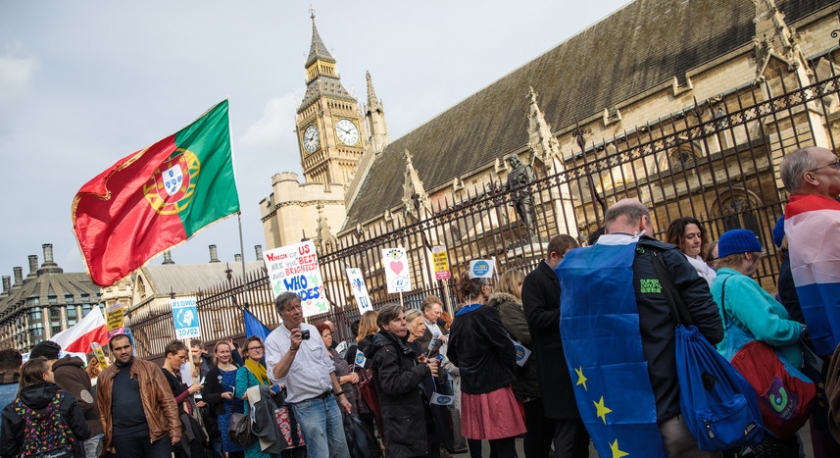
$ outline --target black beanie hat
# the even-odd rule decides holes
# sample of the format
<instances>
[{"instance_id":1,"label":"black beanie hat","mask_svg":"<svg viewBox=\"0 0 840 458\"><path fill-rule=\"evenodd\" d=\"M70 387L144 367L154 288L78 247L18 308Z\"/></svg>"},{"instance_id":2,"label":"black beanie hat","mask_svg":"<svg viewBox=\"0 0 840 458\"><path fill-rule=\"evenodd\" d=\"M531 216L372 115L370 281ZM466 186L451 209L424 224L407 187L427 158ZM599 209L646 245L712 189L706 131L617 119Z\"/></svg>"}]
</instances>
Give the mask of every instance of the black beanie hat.
<instances>
[{"instance_id":1,"label":"black beanie hat","mask_svg":"<svg viewBox=\"0 0 840 458\"><path fill-rule=\"evenodd\" d=\"M59 354L61 350L61 346L56 343L52 341L47 340L41 342L34 347L30 353L29 359L31 359L42 356L49 360L55 360L59 358Z\"/></svg>"}]
</instances>

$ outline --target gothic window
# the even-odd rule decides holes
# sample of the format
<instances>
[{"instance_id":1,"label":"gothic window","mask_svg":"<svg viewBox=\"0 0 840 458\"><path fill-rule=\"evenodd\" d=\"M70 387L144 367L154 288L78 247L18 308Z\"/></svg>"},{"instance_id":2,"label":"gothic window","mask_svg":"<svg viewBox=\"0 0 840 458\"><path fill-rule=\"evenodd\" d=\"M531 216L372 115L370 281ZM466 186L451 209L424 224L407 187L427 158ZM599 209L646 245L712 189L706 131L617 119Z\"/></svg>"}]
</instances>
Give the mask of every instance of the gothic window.
<instances>
[{"instance_id":1,"label":"gothic window","mask_svg":"<svg viewBox=\"0 0 840 458\"><path fill-rule=\"evenodd\" d=\"M758 209L760 205L760 201L753 195L744 191L733 191L727 196L721 198L720 207L724 229L725 231L742 228L747 229L760 236L760 223Z\"/></svg>"},{"instance_id":2,"label":"gothic window","mask_svg":"<svg viewBox=\"0 0 840 458\"><path fill-rule=\"evenodd\" d=\"M685 143L669 151L667 156L663 155L660 161L659 166L661 171L674 170L690 169L695 167L698 160L702 155L702 149L697 145L690 143Z\"/></svg>"}]
</instances>

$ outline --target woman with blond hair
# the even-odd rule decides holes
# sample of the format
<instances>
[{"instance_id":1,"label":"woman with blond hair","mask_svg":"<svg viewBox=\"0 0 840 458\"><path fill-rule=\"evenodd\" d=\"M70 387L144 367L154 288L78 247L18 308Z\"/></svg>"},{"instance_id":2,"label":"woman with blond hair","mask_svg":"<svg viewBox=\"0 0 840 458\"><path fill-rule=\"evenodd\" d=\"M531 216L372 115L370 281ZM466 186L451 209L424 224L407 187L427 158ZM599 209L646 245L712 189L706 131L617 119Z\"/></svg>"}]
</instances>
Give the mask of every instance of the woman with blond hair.
<instances>
[{"instance_id":1,"label":"woman with blond hair","mask_svg":"<svg viewBox=\"0 0 840 458\"><path fill-rule=\"evenodd\" d=\"M518 370L514 372L515 378L512 386L515 397L524 405L527 431L524 437L524 450L526 458L541 457L540 447L538 437L542 430L541 424L544 416L543 405L540 396L539 376L535 357L532 353ZM496 291L490 297L487 304L499 311L502 323L510 338L527 348L531 350L532 340L523 309L521 295L525 274L519 270L512 269L506 271L501 277Z\"/></svg>"}]
</instances>

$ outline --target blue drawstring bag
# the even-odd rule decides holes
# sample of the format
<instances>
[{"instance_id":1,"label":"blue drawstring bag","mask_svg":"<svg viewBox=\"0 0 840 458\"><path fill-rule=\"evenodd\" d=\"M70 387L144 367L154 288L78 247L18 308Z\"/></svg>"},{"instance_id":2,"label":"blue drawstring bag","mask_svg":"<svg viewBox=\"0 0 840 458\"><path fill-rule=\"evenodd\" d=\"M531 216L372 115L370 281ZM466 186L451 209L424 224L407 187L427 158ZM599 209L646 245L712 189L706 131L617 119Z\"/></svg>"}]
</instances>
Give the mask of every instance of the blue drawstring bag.
<instances>
[{"instance_id":1,"label":"blue drawstring bag","mask_svg":"<svg viewBox=\"0 0 840 458\"><path fill-rule=\"evenodd\" d=\"M668 272L662 255L653 249L653 265L658 277L675 323L675 335L676 367L680 390L680 409L687 426L696 439L700 450L711 451L734 449L746 445L758 444L763 439L764 431L761 411L755 391L742 375L711 345L692 322L690 314Z\"/></svg>"},{"instance_id":2,"label":"blue drawstring bag","mask_svg":"<svg viewBox=\"0 0 840 458\"><path fill-rule=\"evenodd\" d=\"M759 443L763 439L764 431L761 411L755 391L745 379L717 352L694 325L686 327L681 325L676 327L675 335L676 343L676 361L680 390L680 408L687 426L697 440L699 448L706 451L725 450Z\"/></svg>"}]
</instances>

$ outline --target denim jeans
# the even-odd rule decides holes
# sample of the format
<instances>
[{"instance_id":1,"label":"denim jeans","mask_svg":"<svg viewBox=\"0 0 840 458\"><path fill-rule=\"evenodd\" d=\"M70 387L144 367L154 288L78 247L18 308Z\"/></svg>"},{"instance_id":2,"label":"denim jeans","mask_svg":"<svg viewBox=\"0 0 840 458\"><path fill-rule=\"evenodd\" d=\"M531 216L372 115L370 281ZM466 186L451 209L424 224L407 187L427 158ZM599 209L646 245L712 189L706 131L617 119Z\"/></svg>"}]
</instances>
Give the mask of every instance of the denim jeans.
<instances>
[{"instance_id":1,"label":"denim jeans","mask_svg":"<svg viewBox=\"0 0 840 458\"><path fill-rule=\"evenodd\" d=\"M85 455L86 458L98 458L100 455L102 440L105 434L99 434L84 441L84 445Z\"/></svg>"},{"instance_id":2,"label":"denim jeans","mask_svg":"<svg viewBox=\"0 0 840 458\"><path fill-rule=\"evenodd\" d=\"M295 417L301 428L306 444L308 458L350 458L349 450L346 441L343 427L342 414L336 401L333 396L329 395L325 398L315 398L292 404Z\"/></svg>"}]
</instances>

